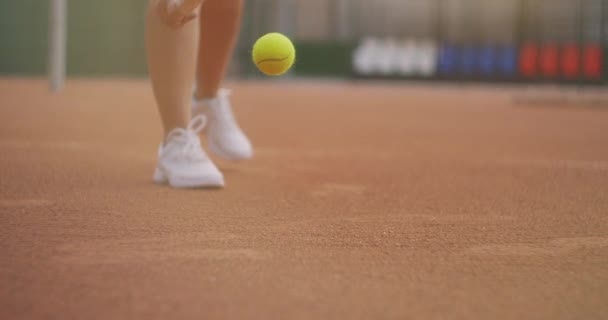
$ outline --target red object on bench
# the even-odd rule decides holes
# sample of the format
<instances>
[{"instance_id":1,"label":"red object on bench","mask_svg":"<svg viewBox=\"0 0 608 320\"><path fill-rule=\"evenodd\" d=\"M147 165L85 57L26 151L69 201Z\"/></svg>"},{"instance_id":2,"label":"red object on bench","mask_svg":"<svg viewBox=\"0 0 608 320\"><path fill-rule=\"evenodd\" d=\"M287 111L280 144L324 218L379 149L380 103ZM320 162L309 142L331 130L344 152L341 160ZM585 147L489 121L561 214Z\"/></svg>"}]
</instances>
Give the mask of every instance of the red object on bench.
<instances>
[{"instance_id":1,"label":"red object on bench","mask_svg":"<svg viewBox=\"0 0 608 320\"><path fill-rule=\"evenodd\" d=\"M560 69L559 62L559 47L555 44L546 44L541 47L540 54L540 69L541 73L544 77L551 78L558 78Z\"/></svg>"},{"instance_id":2,"label":"red object on bench","mask_svg":"<svg viewBox=\"0 0 608 320\"><path fill-rule=\"evenodd\" d=\"M538 67L539 49L536 43L528 43L521 46L520 50L519 65L519 71L521 75L527 78L532 78L537 76L538 72Z\"/></svg>"},{"instance_id":3,"label":"red object on bench","mask_svg":"<svg viewBox=\"0 0 608 320\"><path fill-rule=\"evenodd\" d=\"M583 53L583 72L586 79L595 80L601 79L602 75L603 61L603 50L599 44L590 44L585 46Z\"/></svg>"},{"instance_id":4,"label":"red object on bench","mask_svg":"<svg viewBox=\"0 0 608 320\"><path fill-rule=\"evenodd\" d=\"M578 78L581 72L581 51L578 45L573 43L568 43L563 46L562 50L561 59L561 68L564 79L574 79Z\"/></svg>"}]
</instances>

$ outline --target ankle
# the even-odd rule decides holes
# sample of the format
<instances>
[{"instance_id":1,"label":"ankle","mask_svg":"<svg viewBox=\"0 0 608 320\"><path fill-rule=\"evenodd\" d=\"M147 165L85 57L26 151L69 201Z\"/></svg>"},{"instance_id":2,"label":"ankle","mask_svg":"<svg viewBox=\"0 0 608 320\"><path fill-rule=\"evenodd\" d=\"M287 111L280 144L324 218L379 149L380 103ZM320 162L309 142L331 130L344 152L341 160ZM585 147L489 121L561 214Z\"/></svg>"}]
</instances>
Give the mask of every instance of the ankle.
<instances>
[{"instance_id":1,"label":"ankle","mask_svg":"<svg viewBox=\"0 0 608 320\"><path fill-rule=\"evenodd\" d=\"M194 99L197 101L207 101L212 100L218 97L219 93L219 90L214 91L197 89L194 94Z\"/></svg>"},{"instance_id":2,"label":"ankle","mask_svg":"<svg viewBox=\"0 0 608 320\"><path fill-rule=\"evenodd\" d=\"M228 96L230 93L232 91L226 88L219 88L215 90L207 90L200 88L196 88L194 94L194 100L198 102L207 102L219 99L219 98Z\"/></svg>"}]
</instances>

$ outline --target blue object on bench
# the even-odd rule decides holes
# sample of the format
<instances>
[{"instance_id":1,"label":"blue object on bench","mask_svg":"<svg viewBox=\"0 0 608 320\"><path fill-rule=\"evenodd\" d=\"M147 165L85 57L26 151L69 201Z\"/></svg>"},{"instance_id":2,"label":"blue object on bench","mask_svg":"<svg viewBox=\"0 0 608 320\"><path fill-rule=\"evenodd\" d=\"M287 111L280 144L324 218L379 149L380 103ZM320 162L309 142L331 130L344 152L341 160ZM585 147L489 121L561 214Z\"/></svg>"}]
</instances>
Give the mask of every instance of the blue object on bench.
<instances>
[{"instance_id":1,"label":"blue object on bench","mask_svg":"<svg viewBox=\"0 0 608 320\"><path fill-rule=\"evenodd\" d=\"M462 75L469 76L474 74L477 70L477 62L479 55L479 51L477 47L471 46L466 46L461 49L460 59L459 64L459 70Z\"/></svg>"},{"instance_id":2,"label":"blue object on bench","mask_svg":"<svg viewBox=\"0 0 608 320\"><path fill-rule=\"evenodd\" d=\"M486 46L481 48L479 54L478 61L478 65L480 73L485 76L492 76L496 74L498 61L499 60L498 51L495 47L491 46Z\"/></svg>"},{"instance_id":3,"label":"blue object on bench","mask_svg":"<svg viewBox=\"0 0 608 320\"><path fill-rule=\"evenodd\" d=\"M458 51L457 47L450 45L443 45L439 51L437 69L438 74L447 75L453 74L457 71L458 59L459 61L458 55Z\"/></svg>"},{"instance_id":4,"label":"blue object on bench","mask_svg":"<svg viewBox=\"0 0 608 320\"><path fill-rule=\"evenodd\" d=\"M499 56L499 70L501 75L507 77L511 77L516 75L518 71L518 49L513 46L508 46L500 49Z\"/></svg>"}]
</instances>

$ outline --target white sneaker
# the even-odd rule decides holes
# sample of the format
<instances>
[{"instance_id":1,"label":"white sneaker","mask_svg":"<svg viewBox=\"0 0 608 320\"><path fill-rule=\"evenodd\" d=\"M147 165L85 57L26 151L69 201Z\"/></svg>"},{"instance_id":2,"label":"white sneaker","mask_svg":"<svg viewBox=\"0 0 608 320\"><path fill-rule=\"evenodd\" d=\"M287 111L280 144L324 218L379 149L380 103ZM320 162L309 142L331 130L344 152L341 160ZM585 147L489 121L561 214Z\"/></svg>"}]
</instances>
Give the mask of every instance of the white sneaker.
<instances>
[{"instance_id":1,"label":"white sneaker","mask_svg":"<svg viewBox=\"0 0 608 320\"><path fill-rule=\"evenodd\" d=\"M218 93L217 97L212 99L194 100L192 112L194 116L204 114L208 120L208 124L205 132L207 136L209 144L209 150L218 156L228 160L241 160L250 159L253 155L252 145L237 123L232 112L229 97L230 91L226 89L221 89Z\"/></svg>"},{"instance_id":2,"label":"white sneaker","mask_svg":"<svg viewBox=\"0 0 608 320\"><path fill-rule=\"evenodd\" d=\"M166 183L175 188L224 187L224 180L222 174L214 164L203 151L200 143L199 132L205 127L206 119L204 115L197 115L191 120L187 128L177 128L171 131L168 135L165 144L160 146L158 164L154 173L154 181L158 183Z\"/></svg>"}]
</instances>

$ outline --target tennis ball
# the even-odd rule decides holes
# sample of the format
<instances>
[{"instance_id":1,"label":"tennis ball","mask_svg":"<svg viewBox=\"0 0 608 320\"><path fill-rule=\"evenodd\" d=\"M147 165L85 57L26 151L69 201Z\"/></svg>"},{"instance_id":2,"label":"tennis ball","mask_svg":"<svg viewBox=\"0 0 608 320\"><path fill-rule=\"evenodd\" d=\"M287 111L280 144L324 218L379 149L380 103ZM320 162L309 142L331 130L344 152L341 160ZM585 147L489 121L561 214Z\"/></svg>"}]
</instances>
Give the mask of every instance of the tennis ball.
<instances>
[{"instance_id":1,"label":"tennis ball","mask_svg":"<svg viewBox=\"0 0 608 320\"><path fill-rule=\"evenodd\" d=\"M283 74L289 70L294 63L296 54L294 45L287 37L279 33L269 33L258 39L254 45L252 55L253 61L259 70L265 74L271 76L277 76Z\"/></svg>"}]
</instances>

